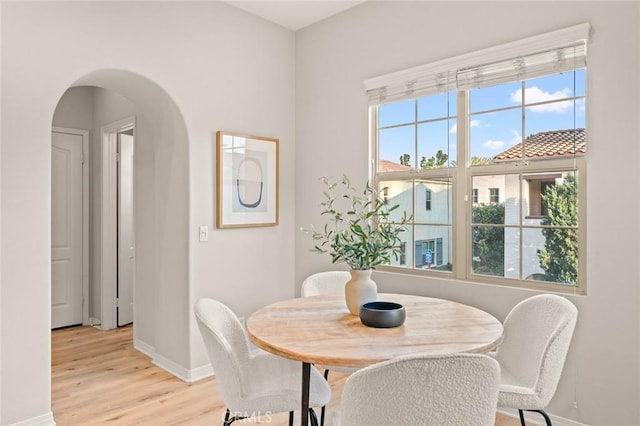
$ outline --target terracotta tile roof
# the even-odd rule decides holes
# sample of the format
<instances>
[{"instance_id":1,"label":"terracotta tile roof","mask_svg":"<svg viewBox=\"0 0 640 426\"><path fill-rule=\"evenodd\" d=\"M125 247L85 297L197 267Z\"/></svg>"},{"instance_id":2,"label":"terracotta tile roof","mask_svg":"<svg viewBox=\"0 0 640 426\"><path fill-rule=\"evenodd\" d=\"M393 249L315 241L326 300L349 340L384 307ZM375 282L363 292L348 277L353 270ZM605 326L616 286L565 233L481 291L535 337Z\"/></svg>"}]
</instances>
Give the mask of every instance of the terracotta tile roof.
<instances>
[{"instance_id":1,"label":"terracotta tile roof","mask_svg":"<svg viewBox=\"0 0 640 426\"><path fill-rule=\"evenodd\" d=\"M569 155L574 155L574 149L576 154L581 155L586 153L586 137L584 128L574 129L550 131L537 133L529 136L524 140L525 156L528 159L536 159ZM522 142L495 156L494 160L499 161L512 160L522 158Z\"/></svg>"},{"instance_id":2,"label":"terracotta tile roof","mask_svg":"<svg viewBox=\"0 0 640 426\"><path fill-rule=\"evenodd\" d=\"M380 159L378 166L380 172L404 171L414 170L414 168L397 163L387 160Z\"/></svg>"}]
</instances>

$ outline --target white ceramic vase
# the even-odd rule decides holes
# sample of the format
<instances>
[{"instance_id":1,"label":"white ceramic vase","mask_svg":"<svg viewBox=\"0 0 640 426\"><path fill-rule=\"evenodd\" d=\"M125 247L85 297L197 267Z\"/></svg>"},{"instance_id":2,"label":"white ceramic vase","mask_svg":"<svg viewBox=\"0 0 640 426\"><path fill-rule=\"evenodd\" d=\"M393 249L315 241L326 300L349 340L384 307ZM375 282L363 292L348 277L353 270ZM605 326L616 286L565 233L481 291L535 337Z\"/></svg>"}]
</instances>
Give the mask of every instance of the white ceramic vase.
<instances>
[{"instance_id":1,"label":"white ceramic vase","mask_svg":"<svg viewBox=\"0 0 640 426\"><path fill-rule=\"evenodd\" d=\"M350 313L354 315L359 315L361 305L370 302L377 300L377 284L371 279L372 269L367 270L350 270L351 278L345 285L345 300Z\"/></svg>"}]
</instances>

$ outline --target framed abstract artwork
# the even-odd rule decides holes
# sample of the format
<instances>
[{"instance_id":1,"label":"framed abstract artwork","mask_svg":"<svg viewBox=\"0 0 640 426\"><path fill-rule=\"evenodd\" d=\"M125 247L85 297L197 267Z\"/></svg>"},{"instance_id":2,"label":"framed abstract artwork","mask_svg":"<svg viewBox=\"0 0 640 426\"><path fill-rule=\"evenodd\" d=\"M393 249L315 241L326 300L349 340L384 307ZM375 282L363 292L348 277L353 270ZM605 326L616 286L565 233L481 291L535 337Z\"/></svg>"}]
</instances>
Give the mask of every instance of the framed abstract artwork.
<instances>
[{"instance_id":1,"label":"framed abstract artwork","mask_svg":"<svg viewBox=\"0 0 640 426\"><path fill-rule=\"evenodd\" d=\"M279 139L255 136L223 131L218 131L216 139L217 149L217 218L216 223L218 228L250 227L261 226L274 226L278 225L279 171Z\"/></svg>"}]
</instances>

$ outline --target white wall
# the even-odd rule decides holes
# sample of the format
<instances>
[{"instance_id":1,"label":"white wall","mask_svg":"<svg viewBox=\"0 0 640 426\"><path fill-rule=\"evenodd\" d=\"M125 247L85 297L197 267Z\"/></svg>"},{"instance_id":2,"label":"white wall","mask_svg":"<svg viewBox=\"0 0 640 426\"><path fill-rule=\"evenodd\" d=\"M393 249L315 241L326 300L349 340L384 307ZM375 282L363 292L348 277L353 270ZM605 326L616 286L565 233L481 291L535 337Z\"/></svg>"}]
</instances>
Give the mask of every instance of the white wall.
<instances>
[{"instance_id":1,"label":"white wall","mask_svg":"<svg viewBox=\"0 0 640 426\"><path fill-rule=\"evenodd\" d=\"M639 38L640 17L637 2L369 2L300 31L296 35L296 220L299 227L319 221L321 186L316 179L321 175L339 176L346 171L355 183L368 178L368 127L367 102L363 89L365 79L585 22L593 24L593 40L589 45L588 92L588 124L589 130L587 220L588 248L587 297L569 297L579 307L580 317L563 377L549 411L556 415L590 425L630 425L640 423L640 322L638 305L640 274L638 269L640 204L637 197L629 195L640 178L637 163L639 156ZM480 307L503 319L515 303L533 294L529 291L493 286L376 272L374 276L381 290L440 296ZM307 252L311 245L308 236L298 232L296 239L296 283L311 273L332 268L329 257ZM572 408L575 398L579 408Z\"/></svg>"},{"instance_id":2,"label":"white wall","mask_svg":"<svg viewBox=\"0 0 640 426\"><path fill-rule=\"evenodd\" d=\"M143 183L145 209L136 216L137 231L146 226L148 274L141 278L152 322L142 327L165 364L188 375L191 370L208 363L190 309L198 296L218 297L244 317L261 305L294 295L294 104L294 33L222 3L118 2L2 3L2 135L1 159L2 231L1 343L1 425L37 418L45 423L50 417L50 135L53 113L64 92L72 85L93 85L119 93L135 105L140 133L146 132L151 143L142 156L147 159L140 166ZM215 230L215 132L221 129L280 138L280 223L278 227ZM208 225L211 230L209 243L197 242L197 226ZM100 108L96 99L94 117Z\"/></svg>"},{"instance_id":3,"label":"white wall","mask_svg":"<svg viewBox=\"0 0 640 426\"><path fill-rule=\"evenodd\" d=\"M66 91L61 98L54 112L53 121L53 126L63 127L86 130L91 133L93 126L94 104L94 88L85 86L72 88ZM93 135L90 135L90 139L95 139Z\"/></svg>"}]
</instances>

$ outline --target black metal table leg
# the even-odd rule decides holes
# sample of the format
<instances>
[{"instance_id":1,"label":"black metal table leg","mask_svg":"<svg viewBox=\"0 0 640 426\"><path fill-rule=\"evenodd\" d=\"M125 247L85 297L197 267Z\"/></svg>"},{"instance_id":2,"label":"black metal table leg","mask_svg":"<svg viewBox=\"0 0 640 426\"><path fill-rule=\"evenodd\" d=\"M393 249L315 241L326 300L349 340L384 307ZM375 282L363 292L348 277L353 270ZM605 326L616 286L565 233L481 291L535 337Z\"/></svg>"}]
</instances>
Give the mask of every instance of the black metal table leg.
<instances>
[{"instance_id":1,"label":"black metal table leg","mask_svg":"<svg viewBox=\"0 0 640 426\"><path fill-rule=\"evenodd\" d=\"M302 362L302 390L301 397L302 401L301 414L301 426L308 426L309 412L309 400L310 378L310 364L306 362Z\"/></svg>"}]
</instances>

